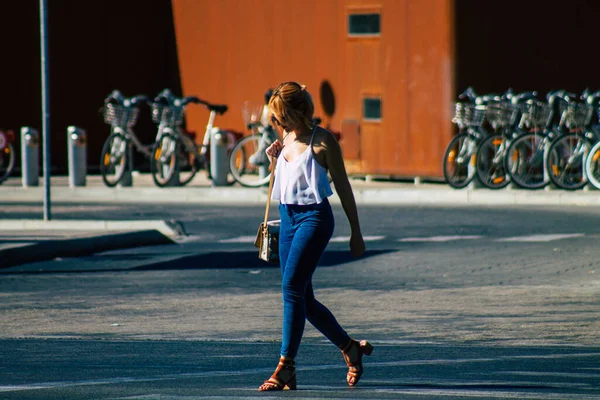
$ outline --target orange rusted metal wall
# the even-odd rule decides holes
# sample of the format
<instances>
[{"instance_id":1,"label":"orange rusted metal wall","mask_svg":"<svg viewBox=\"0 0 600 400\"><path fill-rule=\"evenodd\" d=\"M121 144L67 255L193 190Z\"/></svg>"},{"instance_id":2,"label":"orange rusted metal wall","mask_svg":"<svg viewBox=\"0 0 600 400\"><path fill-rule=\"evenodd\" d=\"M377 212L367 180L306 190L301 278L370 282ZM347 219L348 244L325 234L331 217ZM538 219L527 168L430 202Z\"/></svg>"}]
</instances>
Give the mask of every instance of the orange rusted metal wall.
<instances>
[{"instance_id":1,"label":"orange rusted metal wall","mask_svg":"<svg viewBox=\"0 0 600 400\"><path fill-rule=\"evenodd\" d=\"M216 120L217 126L243 130L241 107L245 99L260 103L267 88L275 86L283 81L294 80L306 84L316 103L315 115L325 117L319 93L322 82L330 82L335 98L335 112L330 120L325 118L324 124L341 133L341 143L350 173L440 177L443 151L452 134L450 119L454 90L454 63L452 25L452 0L239 0L173 0L174 16L182 84L184 95L195 95L212 102L228 104L231 111ZM381 16L381 36L361 38L347 36L348 13L357 12L378 12ZM382 119L378 122L362 121L362 98L371 94L382 98ZM189 107L188 112L188 128L203 133L209 113L201 108Z\"/></svg>"}]
</instances>

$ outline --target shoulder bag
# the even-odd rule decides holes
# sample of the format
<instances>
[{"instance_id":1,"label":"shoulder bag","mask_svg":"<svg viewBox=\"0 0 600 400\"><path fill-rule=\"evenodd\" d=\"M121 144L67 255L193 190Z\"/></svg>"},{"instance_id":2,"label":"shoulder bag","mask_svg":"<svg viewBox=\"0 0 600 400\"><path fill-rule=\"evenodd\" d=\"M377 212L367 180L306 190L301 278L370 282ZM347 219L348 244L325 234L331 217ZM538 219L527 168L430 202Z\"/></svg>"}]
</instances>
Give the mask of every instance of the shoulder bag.
<instances>
[{"instance_id":1,"label":"shoulder bag","mask_svg":"<svg viewBox=\"0 0 600 400\"><path fill-rule=\"evenodd\" d=\"M280 220L274 220L268 221L268 217L270 206L277 158L273 158L273 161L271 165L271 171L266 208L263 222L260 224L255 241L255 245L259 250L259 258L270 263L279 263L279 248L278 244L279 240L279 236Z\"/></svg>"}]
</instances>

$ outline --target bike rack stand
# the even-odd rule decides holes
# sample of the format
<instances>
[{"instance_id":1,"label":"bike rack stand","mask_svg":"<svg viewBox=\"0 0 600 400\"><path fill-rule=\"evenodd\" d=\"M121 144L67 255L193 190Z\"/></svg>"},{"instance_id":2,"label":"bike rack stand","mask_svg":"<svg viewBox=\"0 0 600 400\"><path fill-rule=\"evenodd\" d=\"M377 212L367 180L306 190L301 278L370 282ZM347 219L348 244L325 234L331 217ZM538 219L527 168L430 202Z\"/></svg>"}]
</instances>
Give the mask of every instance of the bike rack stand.
<instances>
[{"instance_id":1,"label":"bike rack stand","mask_svg":"<svg viewBox=\"0 0 600 400\"><path fill-rule=\"evenodd\" d=\"M132 176L133 170L133 159L134 155L133 148L133 144L130 142L128 146L128 156L127 158L128 162L124 173L121 179L118 184L119 187L133 187L133 180Z\"/></svg>"},{"instance_id":2,"label":"bike rack stand","mask_svg":"<svg viewBox=\"0 0 600 400\"><path fill-rule=\"evenodd\" d=\"M21 127L21 152L22 174L22 183L23 187L32 187L39 186L39 174L40 176L39 165L40 139L38 130L28 127Z\"/></svg>"}]
</instances>

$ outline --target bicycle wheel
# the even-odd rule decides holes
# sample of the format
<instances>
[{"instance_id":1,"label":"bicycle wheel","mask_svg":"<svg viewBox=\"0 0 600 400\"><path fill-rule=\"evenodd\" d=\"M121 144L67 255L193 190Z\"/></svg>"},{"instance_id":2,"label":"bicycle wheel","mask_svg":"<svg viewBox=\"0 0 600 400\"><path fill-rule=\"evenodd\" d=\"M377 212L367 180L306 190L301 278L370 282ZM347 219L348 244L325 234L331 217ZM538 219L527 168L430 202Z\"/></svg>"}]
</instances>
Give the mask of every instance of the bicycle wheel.
<instances>
[{"instance_id":1,"label":"bicycle wheel","mask_svg":"<svg viewBox=\"0 0 600 400\"><path fill-rule=\"evenodd\" d=\"M494 134L482 141L477 150L476 157L476 167L477 175L483 185L491 189L500 189L506 187L510 182L510 178L506 171L504 160L505 150L507 145L506 140L501 134Z\"/></svg>"},{"instance_id":2,"label":"bicycle wheel","mask_svg":"<svg viewBox=\"0 0 600 400\"><path fill-rule=\"evenodd\" d=\"M600 189L600 142L597 142L592 148L589 153L586 159L586 173L588 180L592 185L598 189Z\"/></svg>"},{"instance_id":3,"label":"bicycle wheel","mask_svg":"<svg viewBox=\"0 0 600 400\"><path fill-rule=\"evenodd\" d=\"M109 187L114 187L121 181L128 165L129 151L128 147L129 143L126 137L120 133L113 133L108 137L103 146L100 164L100 171L105 185Z\"/></svg>"},{"instance_id":4,"label":"bicycle wheel","mask_svg":"<svg viewBox=\"0 0 600 400\"><path fill-rule=\"evenodd\" d=\"M505 168L510 177L511 181L519 187L532 190L544 188L550 181L545 173L544 160L544 154L546 142L545 136L539 133L526 133L513 140L507 150L505 160Z\"/></svg>"},{"instance_id":5,"label":"bicycle wheel","mask_svg":"<svg viewBox=\"0 0 600 400\"><path fill-rule=\"evenodd\" d=\"M191 138L187 136L183 136L183 140L178 147L178 155L177 160L179 163L179 174L180 185L185 186L194 178L199 168L198 151L196 146L193 142Z\"/></svg>"},{"instance_id":6,"label":"bicycle wheel","mask_svg":"<svg viewBox=\"0 0 600 400\"><path fill-rule=\"evenodd\" d=\"M6 180L10 175L14 169L16 156L13 145L7 140L0 144L0 183Z\"/></svg>"},{"instance_id":7,"label":"bicycle wheel","mask_svg":"<svg viewBox=\"0 0 600 400\"><path fill-rule=\"evenodd\" d=\"M174 182L176 178L176 174L178 167L178 157L180 144L178 140L174 135L167 134L160 137L155 143L153 147L151 163L151 174L156 185L160 187L164 187Z\"/></svg>"},{"instance_id":8,"label":"bicycle wheel","mask_svg":"<svg viewBox=\"0 0 600 400\"><path fill-rule=\"evenodd\" d=\"M242 139L232 148L229 160L230 162L230 171L235 180L245 187L259 187L269 183L270 178L270 174L268 170L270 163L266 154L265 150L272 141L267 138L267 142L261 146L262 135L250 135Z\"/></svg>"},{"instance_id":9,"label":"bicycle wheel","mask_svg":"<svg viewBox=\"0 0 600 400\"><path fill-rule=\"evenodd\" d=\"M591 145L588 139L576 133L570 133L562 136L557 139L550 145L547 162L547 170L551 181L560 188L567 190L576 190L584 187L587 183L587 177L584 170L585 164L585 160L584 155L588 154Z\"/></svg>"},{"instance_id":10,"label":"bicycle wheel","mask_svg":"<svg viewBox=\"0 0 600 400\"><path fill-rule=\"evenodd\" d=\"M476 157L476 143L475 139L466 133L460 133L453 138L448 145L445 151L444 156L443 172L446 180L451 187L458 189L466 187L473 179L476 173L474 166Z\"/></svg>"}]
</instances>

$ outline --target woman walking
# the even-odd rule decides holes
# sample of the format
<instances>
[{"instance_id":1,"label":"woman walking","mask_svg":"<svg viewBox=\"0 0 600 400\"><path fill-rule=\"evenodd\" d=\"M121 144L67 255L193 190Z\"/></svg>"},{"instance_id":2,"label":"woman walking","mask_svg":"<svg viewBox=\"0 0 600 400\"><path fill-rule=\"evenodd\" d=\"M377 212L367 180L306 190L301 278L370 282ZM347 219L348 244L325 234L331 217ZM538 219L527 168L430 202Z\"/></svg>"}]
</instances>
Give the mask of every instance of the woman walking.
<instances>
[{"instance_id":1,"label":"woman walking","mask_svg":"<svg viewBox=\"0 0 600 400\"><path fill-rule=\"evenodd\" d=\"M353 256L358 257L364 253L365 247L360 227L355 200L346 172L339 144L331 133L313 123L314 104L306 87L295 82L284 82L273 91L268 105L272 124L283 132L283 140L274 142L266 151L269 158L277 157L272 199L281 201L279 207L281 222L279 238L279 253L282 276L283 314L282 344L279 364L272 376L259 387L259 391L296 390L296 379L294 362L307 320L335 345L339 347L348 366L347 381L351 387L357 384L363 372L362 361L363 354L370 355L373 349L369 342L353 340L339 324L331 312L315 299L312 284L312 274L334 231L334 218L328 199L333 193L327 175L329 171L351 228L350 249Z\"/></svg>"}]
</instances>

